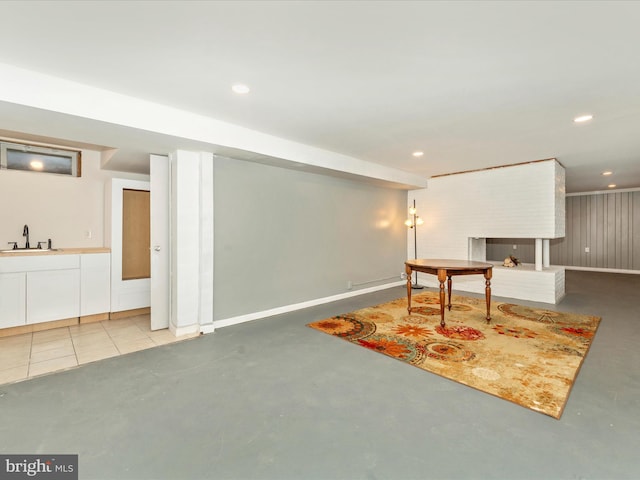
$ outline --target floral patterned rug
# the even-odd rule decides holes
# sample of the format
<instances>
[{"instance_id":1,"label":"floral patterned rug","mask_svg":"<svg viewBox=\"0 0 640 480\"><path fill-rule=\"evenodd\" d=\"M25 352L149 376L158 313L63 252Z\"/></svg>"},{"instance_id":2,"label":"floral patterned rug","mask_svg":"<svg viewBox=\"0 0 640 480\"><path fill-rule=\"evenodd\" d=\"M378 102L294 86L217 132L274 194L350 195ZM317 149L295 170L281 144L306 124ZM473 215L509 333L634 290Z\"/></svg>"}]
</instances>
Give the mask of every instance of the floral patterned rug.
<instances>
[{"instance_id":1,"label":"floral patterned rug","mask_svg":"<svg viewBox=\"0 0 640 480\"><path fill-rule=\"evenodd\" d=\"M463 384L559 419L562 413L574 381L599 325L599 317L544 310L507 303L493 303L491 307L492 322L486 323L486 300L452 295L452 311L445 310L446 328L440 327L440 312L438 292L425 292L412 296L412 315L407 314L407 298L401 299L312 323L308 326Z\"/></svg>"}]
</instances>

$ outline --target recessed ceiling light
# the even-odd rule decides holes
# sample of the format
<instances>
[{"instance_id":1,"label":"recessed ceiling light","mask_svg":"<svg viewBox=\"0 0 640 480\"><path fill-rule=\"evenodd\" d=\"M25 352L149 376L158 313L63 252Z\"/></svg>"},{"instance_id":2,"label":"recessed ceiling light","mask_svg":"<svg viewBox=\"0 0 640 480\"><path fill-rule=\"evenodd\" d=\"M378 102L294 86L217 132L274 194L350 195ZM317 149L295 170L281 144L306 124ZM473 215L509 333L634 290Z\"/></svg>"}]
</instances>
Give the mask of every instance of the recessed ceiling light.
<instances>
[{"instance_id":1,"label":"recessed ceiling light","mask_svg":"<svg viewBox=\"0 0 640 480\"><path fill-rule=\"evenodd\" d=\"M589 114L585 114L587 115L583 115L575 117L574 120L575 123L580 123L589 121L593 119L593 115Z\"/></svg>"},{"instance_id":2,"label":"recessed ceiling light","mask_svg":"<svg viewBox=\"0 0 640 480\"><path fill-rule=\"evenodd\" d=\"M232 86L232 90L234 93L241 94L246 94L250 92L250 88L246 85L242 84L236 84Z\"/></svg>"},{"instance_id":3,"label":"recessed ceiling light","mask_svg":"<svg viewBox=\"0 0 640 480\"><path fill-rule=\"evenodd\" d=\"M614 188L618 185L614 184L610 184L609 183L608 188Z\"/></svg>"},{"instance_id":4,"label":"recessed ceiling light","mask_svg":"<svg viewBox=\"0 0 640 480\"><path fill-rule=\"evenodd\" d=\"M411 154L415 157L421 157L425 154L424 153L423 151L416 151Z\"/></svg>"},{"instance_id":5,"label":"recessed ceiling light","mask_svg":"<svg viewBox=\"0 0 640 480\"><path fill-rule=\"evenodd\" d=\"M601 175L605 176L609 176L613 174L613 172L611 171L603 171Z\"/></svg>"}]
</instances>

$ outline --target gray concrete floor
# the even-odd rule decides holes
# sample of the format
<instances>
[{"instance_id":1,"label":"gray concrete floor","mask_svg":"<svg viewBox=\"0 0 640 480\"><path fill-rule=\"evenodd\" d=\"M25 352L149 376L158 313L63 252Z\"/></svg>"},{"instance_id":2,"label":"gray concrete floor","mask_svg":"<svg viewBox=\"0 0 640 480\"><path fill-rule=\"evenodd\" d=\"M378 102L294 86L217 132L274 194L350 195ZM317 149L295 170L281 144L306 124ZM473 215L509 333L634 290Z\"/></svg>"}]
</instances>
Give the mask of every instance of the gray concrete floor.
<instances>
[{"instance_id":1,"label":"gray concrete floor","mask_svg":"<svg viewBox=\"0 0 640 480\"><path fill-rule=\"evenodd\" d=\"M308 322L404 296L400 287L223 329L192 340L117 357L53 375L0 387L0 453L78 453L80 479L492 479L640 479L640 348L639 315L640 276L567 271L567 296L555 309L604 317L560 421L304 327ZM549 305L516 301L545 308Z\"/></svg>"}]
</instances>

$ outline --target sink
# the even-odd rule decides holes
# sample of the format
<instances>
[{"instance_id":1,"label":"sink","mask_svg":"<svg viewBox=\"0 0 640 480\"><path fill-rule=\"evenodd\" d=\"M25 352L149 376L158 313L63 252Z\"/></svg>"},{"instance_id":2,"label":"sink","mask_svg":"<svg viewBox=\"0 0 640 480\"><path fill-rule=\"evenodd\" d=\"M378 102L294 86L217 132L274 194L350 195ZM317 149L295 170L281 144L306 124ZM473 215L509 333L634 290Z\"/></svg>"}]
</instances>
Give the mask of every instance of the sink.
<instances>
[{"instance_id":1,"label":"sink","mask_svg":"<svg viewBox=\"0 0 640 480\"><path fill-rule=\"evenodd\" d=\"M41 252L56 251L59 249L37 248L28 248L30 249L22 248L16 248L18 249L14 249L0 250L0 253L36 253Z\"/></svg>"}]
</instances>

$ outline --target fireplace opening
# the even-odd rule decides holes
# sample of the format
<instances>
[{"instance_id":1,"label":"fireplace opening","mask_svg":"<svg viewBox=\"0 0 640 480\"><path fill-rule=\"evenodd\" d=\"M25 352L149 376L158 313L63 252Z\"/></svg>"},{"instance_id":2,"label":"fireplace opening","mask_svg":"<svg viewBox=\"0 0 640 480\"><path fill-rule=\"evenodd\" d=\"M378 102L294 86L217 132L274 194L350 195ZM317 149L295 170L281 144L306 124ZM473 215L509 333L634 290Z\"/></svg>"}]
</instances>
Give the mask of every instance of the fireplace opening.
<instances>
[{"instance_id":1,"label":"fireplace opening","mask_svg":"<svg viewBox=\"0 0 640 480\"><path fill-rule=\"evenodd\" d=\"M523 263L535 264L535 239L515 238L486 238L486 261L498 261L502 262L506 257L513 256Z\"/></svg>"},{"instance_id":2,"label":"fireplace opening","mask_svg":"<svg viewBox=\"0 0 640 480\"><path fill-rule=\"evenodd\" d=\"M503 263L508 257L513 256L518 260L518 264L527 264L534 265L536 271L540 271L550 266L550 239L518 238L492 238L470 237L468 247L468 259L473 261Z\"/></svg>"}]
</instances>

